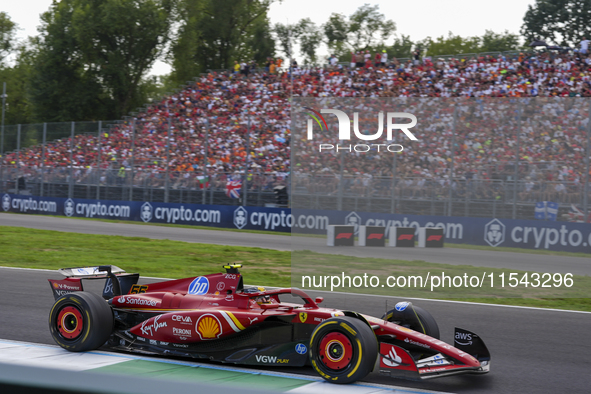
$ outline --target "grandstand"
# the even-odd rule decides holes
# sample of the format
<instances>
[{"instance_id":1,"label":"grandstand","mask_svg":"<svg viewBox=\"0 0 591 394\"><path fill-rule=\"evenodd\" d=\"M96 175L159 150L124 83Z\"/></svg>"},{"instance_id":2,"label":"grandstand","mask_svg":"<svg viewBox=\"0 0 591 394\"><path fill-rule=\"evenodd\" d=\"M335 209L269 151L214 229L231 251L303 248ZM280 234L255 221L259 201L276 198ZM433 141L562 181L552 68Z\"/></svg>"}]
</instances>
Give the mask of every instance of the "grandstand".
<instances>
[{"instance_id":1,"label":"grandstand","mask_svg":"<svg viewBox=\"0 0 591 394\"><path fill-rule=\"evenodd\" d=\"M25 147L3 155L0 173L0 192L17 189L16 179L24 177L28 190L35 194L65 197L227 204L262 205L274 202L273 188L290 184L299 208L341 209L467 216L533 218L535 201L557 201L565 210L572 204L582 206L589 200L584 192L588 176L588 147L591 58L578 54L544 52L540 53L489 54L425 59L419 63L394 59L388 66L353 69L344 66L306 68L275 74L258 71L246 76L223 71L206 74L177 92L119 122L68 125L46 125L50 130L64 129L43 135L43 125L27 125L19 134L17 126L6 126L5 137ZM290 98L307 100L320 98L351 99L358 98L405 99L419 120L419 143L392 161L391 156L361 157L352 154L343 159L333 155L322 159L295 155L293 167L290 146L304 154L307 148L291 136L292 119ZM242 179L242 199L226 197L225 189L228 179Z\"/></svg>"}]
</instances>

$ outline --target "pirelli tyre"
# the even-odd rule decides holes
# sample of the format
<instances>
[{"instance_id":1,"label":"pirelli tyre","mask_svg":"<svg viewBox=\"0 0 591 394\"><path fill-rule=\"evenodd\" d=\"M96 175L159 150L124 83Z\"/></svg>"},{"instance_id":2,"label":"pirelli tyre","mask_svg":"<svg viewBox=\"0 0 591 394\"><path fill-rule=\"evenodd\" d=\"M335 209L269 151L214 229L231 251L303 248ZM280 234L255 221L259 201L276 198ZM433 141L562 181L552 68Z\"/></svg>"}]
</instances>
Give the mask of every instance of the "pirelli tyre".
<instances>
[{"instance_id":1,"label":"pirelli tyre","mask_svg":"<svg viewBox=\"0 0 591 394\"><path fill-rule=\"evenodd\" d=\"M76 292L66 294L57 299L49 314L49 324L50 332L55 342L68 351L79 352L97 349L107 341L113 330L113 314L110 307L100 295L87 292Z\"/></svg>"},{"instance_id":2,"label":"pirelli tyre","mask_svg":"<svg viewBox=\"0 0 591 394\"><path fill-rule=\"evenodd\" d=\"M312 334L310 342L310 350L309 355L312 366L321 377L330 383L344 384L351 383L363 378L372 371L375 364L378 352L378 344L374 332L366 322L352 317L335 317L325 321L318 325Z\"/></svg>"}]
</instances>

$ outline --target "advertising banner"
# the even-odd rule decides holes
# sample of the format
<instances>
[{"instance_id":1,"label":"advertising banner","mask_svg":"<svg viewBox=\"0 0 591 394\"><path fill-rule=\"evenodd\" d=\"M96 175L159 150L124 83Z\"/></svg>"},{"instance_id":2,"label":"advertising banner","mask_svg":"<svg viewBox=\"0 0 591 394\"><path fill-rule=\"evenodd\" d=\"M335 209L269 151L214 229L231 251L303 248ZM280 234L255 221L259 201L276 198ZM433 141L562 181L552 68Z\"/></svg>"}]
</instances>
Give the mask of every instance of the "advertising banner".
<instances>
[{"instance_id":1,"label":"advertising banner","mask_svg":"<svg viewBox=\"0 0 591 394\"><path fill-rule=\"evenodd\" d=\"M292 218L289 209L254 207L188 204L122 201L96 200L26 196L11 194L4 194L1 198L0 212L7 212L54 215L62 215L68 217L79 217L122 220L141 221L147 223L161 223L191 225L243 229L289 232L292 224Z\"/></svg>"},{"instance_id":2,"label":"advertising banner","mask_svg":"<svg viewBox=\"0 0 591 394\"><path fill-rule=\"evenodd\" d=\"M385 227L385 238L389 238L389 231L394 227L413 227L417 236L419 227L443 227L446 243L452 243L575 252L591 253L591 224L563 222L481 218L394 214L328 210L312 210L212 205L73 199L4 194L0 198L0 212L8 212L138 221L149 223L165 223L256 230L318 234L326 235L329 225L353 225L357 237L360 225Z\"/></svg>"}]
</instances>

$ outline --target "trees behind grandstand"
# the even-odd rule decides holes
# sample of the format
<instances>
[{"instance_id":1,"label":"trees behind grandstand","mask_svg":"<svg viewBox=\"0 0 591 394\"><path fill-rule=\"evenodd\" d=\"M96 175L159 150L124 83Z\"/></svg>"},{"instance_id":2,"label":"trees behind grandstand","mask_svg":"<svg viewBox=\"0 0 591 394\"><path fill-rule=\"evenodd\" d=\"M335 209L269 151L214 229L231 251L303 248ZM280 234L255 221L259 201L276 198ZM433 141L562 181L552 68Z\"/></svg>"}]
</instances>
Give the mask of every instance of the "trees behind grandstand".
<instances>
[{"instance_id":1,"label":"trees behind grandstand","mask_svg":"<svg viewBox=\"0 0 591 394\"><path fill-rule=\"evenodd\" d=\"M0 12L0 64L4 63L4 58L10 53L15 41L16 25L5 12Z\"/></svg>"},{"instance_id":2,"label":"trees behind grandstand","mask_svg":"<svg viewBox=\"0 0 591 394\"><path fill-rule=\"evenodd\" d=\"M34 118L46 121L107 119L118 119L143 103L144 98L140 93L142 89L142 79L160 54L168 41L172 19L172 0L105 0L101 1L63 0L55 3L41 16L42 24L30 77L29 90Z\"/></svg>"},{"instance_id":3,"label":"trees behind grandstand","mask_svg":"<svg viewBox=\"0 0 591 394\"><path fill-rule=\"evenodd\" d=\"M119 119L151 99L158 99L168 91L210 69L229 68L234 60L253 60L263 63L267 56L274 56L274 44L267 12L272 0L105 0L101 1L63 0L53 3L41 17L39 35L20 42L14 40L16 26L4 12L0 14L0 82L7 81L7 124L22 123ZM146 76L156 59L165 55L174 68L171 75L160 77ZM10 54L10 65L2 59Z\"/></svg>"},{"instance_id":4,"label":"trees behind grandstand","mask_svg":"<svg viewBox=\"0 0 591 394\"><path fill-rule=\"evenodd\" d=\"M178 14L180 21L178 35L170 53L173 68L172 79L178 83L183 83L210 69L227 69L232 67L235 60L242 61L249 61L253 60L260 64L275 54L275 42L271 34L271 28L267 14L269 7L273 0L178 0Z\"/></svg>"},{"instance_id":5,"label":"trees behind grandstand","mask_svg":"<svg viewBox=\"0 0 591 394\"><path fill-rule=\"evenodd\" d=\"M303 64L318 64L317 52L318 46L323 42L323 37L321 29L309 18L305 18L294 24L288 24L276 23L273 29L279 43L280 49L289 57L295 57L295 53L292 53L294 43L297 42L300 44L300 50L304 58Z\"/></svg>"},{"instance_id":6,"label":"trees behind grandstand","mask_svg":"<svg viewBox=\"0 0 591 394\"><path fill-rule=\"evenodd\" d=\"M27 41L20 42L15 38L15 34L18 27L5 12L0 12L0 82L7 82L7 96L5 118L5 124L27 123L30 119L30 107L29 102L26 96L25 88L27 84L32 61L31 43L34 43L34 38ZM13 61L8 61L9 56Z\"/></svg>"},{"instance_id":7,"label":"trees behind grandstand","mask_svg":"<svg viewBox=\"0 0 591 394\"><path fill-rule=\"evenodd\" d=\"M410 58L415 49L420 49L421 55L433 56L469 53L498 52L522 49L519 36L508 32L498 33L487 30L483 36L462 37L449 32L447 36L442 36L435 38L427 37L423 40L413 41L407 34L396 35L396 25L392 20L388 20L385 15L379 12L379 5L364 4L348 17L339 13L332 13L325 24L319 27L307 18L295 24L289 25L279 23L274 26L274 30L280 49L289 56L290 45L299 44L301 54L305 57L304 64L318 64L316 50L320 43L325 43L331 54L335 54L340 62L350 63L351 57L351 52L368 51L372 54L386 50L389 58Z\"/></svg>"},{"instance_id":8,"label":"trees behind grandstand","mask_svg":"<svg viewBox=\"0 0 591 394\"><path fill-rule=\"evenodd\" d=\"M591 13L591 0L536 0L535 5L529 5L523 20L524 22L521 29L521 33L528 41L543 40L550 44L555 44L573 48L577 46L583 38L591 38L591 26L589 22Z\"/></svg>"},{"instance_id":9,"label":"trees behind grandstand","mask_svg":"<svg viewBox=\"0 0 591 394\"><path fill-rule=\"evenodd\" d=\"M388 20L383 14L379 12L379 6L366 4L357 9L354 13L347 18L343 15L338 13L332 13L328 20L323 26L323 30L329 50L342 60L349 60L351 52L362 50L375 50L379 48L385 47L386 43L393 35L396 29L396 25L392 20Z\"/></svg>"},{"instance_id":10,"label":"trees behind grandstand","mask_svg":"<svg viewBox=\"0 0 591 394\"><path fill-rule=\"evenodd\" d=\"M499 52L517 50L521 48L519 37L517 34L513 34L506 31L503 33L496 33L490 30L486 30L485 34L481 37L476 36L468 37L462 37L449 32L447 37L441 36L434 39L429 37L414 44L420 49L424 55L432 56L443 55L491 52ZM410 56L407 53L406 57Z\"/></svg>"}]
</instances>

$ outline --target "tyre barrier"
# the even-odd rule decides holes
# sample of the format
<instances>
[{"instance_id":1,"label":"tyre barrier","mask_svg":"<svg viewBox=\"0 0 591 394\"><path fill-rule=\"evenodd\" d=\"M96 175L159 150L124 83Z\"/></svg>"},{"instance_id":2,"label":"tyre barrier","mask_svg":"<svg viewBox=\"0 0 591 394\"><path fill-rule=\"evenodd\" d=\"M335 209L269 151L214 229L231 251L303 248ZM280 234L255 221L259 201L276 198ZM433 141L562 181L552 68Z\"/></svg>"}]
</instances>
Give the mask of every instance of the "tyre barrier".
<instances>
[{"instance_id":1,"label":"tyre barrier","mask_svg":"<svg viewBox=\"0 0 591 394\"><path fill-rule=\"evenodd\" d=\"M444 245L444 229L440 227L420 227L418 234L418 247L433 247L442 248Z\"/></svg>"},{"instance_id":2,"label":"tyre barrier","mask_svg":"<svg viewBox=\"0 0 591 394\"><path fill-rule=\"evenodd\" d=\"M354 242L355 238L354 234L355 232L355 227L346 225L329 225L327 229L327 246L354 246Z\"/></svg>"},{"instance_id":3,"label":"tyre barrier","mask_svg":"<svg viewBox=\"0 0 591 394\"><path fill-rule=\"evenodd\" d=\"M417 230L413 227L391 227L389 233L389 246L394 247L415 247L415 232Z\"/></svg>"},{"instance_id":4,"label":"tyre barrier","mask_svg":"<svg viewBox=\"0 0 591 394\"><path fill-rule=\"evenodd\" d=\"M418 247L436 248L440 248L444 247L444 229L440 227L422 227L418 228L418 235L415 237L416 228L412 227L391 227L389 231L388 242L388 247L415 247L415 240L418 240ZM355 246L355 226L341 225L329 225L327 229L327 246ZM367 246L382 247L386 246L385 226L359 226L357 246Z\"/></svg>"},{"instance_id":5,"label":"tyre barrier","mask_svg":"<svg viewBox=\"0 0 591 394\"><path fill-rule=\"evenodd\" d=\"M385 227L381 226L359 226L358 246L366 246L385 247Z\"/></svg>"}]
</instances>

